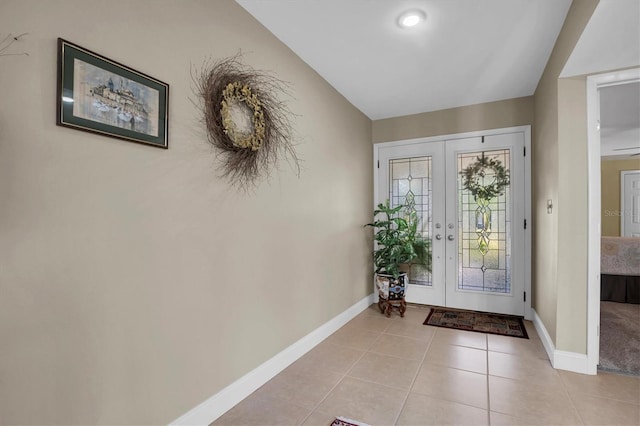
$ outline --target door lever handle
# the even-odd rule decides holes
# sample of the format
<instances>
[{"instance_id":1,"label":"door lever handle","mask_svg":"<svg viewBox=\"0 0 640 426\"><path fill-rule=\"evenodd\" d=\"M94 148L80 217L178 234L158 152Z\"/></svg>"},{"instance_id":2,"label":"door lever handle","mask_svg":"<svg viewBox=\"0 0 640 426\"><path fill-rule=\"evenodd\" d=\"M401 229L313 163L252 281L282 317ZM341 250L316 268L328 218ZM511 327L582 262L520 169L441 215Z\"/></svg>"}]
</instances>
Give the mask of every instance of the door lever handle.
<instances>
[{"instance_id":1,"label":"door lever handle","mask_svg":"<svg viewBox=\"0 0 640 426\"><path fill-rule=\"evenodd\" d=\"M452 235L448 235L447 238L449 241L453 241L454 240L454 236Z\"/></svg>"}]
</instances>

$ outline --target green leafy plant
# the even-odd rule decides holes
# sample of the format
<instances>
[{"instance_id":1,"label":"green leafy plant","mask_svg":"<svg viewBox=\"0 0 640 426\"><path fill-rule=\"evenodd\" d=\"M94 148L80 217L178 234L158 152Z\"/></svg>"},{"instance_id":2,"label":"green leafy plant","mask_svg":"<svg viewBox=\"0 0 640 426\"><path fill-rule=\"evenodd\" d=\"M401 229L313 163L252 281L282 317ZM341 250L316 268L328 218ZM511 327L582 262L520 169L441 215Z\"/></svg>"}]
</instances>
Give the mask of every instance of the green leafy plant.
<instances>
[{"instance_id":1,"label":"green leafy plant","mask_svg":"<svg viewBox=\"0 0 640 426\"><path fill-rule=\"evenodd\" d=\"M409 232L408 234L410 242L417 256L409 262L409 263L422 265L428 272L432 272L431 240L422 238L417 231L418 222L418 218L416 210L411 208L406 217L409 228Z\"/></svg>"},{"instance_id":2,"label":"green leafy plant","mask_svg":"<svg viewBox=\"0 0 640 426\"><path fill-rule=\"evenodd\" d=\"M415 210L407 210L406 204L391 208L388 200L384 203L380 203L374 211L374 222L364 225L376 228L374 239L377 243L377 247L374 253L374 264L377 272L392 275L396 280L401 273L400 266L414 261L423 264L430 270L431 257L429 240L424 240L418 236L417 230L418 220ZM406 212L405 217L401 217L402 211Z\"/></svg>"}]
</instances>

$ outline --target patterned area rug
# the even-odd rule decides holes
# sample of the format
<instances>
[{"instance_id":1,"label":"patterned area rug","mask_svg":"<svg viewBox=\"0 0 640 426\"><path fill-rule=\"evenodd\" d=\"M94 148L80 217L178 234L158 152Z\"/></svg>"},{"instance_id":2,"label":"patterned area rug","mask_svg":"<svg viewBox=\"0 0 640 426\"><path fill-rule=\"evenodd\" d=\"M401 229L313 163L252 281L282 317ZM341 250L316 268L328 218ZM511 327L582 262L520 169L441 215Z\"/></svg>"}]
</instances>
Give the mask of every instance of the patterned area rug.
<instances>
[{"instance_id":1,"label":"patterned area rug","mask_svg":"<svg viewBox=\"0 0 640 426\"><path fill-rule=\"evenodd\" d=\"M355 421L344 417L337 417L330 426L368 426L370 425L364 423Z\"/></svg>"},{"instance_id":2,"label":"patterned area rug","mask_svg":"<svg viewBox=\"0 0 640 426\"><path fill-rule=\"evenodd\" d=\"M524 338L529 339L521 317L487 313L437 308L432 308L431 311L423 324L427 325L493 334Z\"/></svg>"}]
</instances>

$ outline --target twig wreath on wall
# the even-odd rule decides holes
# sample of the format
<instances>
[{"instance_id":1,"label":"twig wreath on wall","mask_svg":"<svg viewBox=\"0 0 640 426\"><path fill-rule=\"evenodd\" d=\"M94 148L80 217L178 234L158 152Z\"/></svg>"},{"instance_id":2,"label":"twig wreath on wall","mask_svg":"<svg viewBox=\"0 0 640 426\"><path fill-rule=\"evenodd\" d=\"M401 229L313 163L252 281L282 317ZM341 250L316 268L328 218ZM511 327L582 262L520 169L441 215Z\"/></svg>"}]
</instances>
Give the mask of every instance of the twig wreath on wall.
<instances>
[{"instance_id":1,"label":"twig wreath on wall","mask_svg":"<svg viewBox=\"0 0 640 426\"><path fill-rule=\"evenodd\" d=\"M287 108L285 103L277 98L274 94L287 94L288 85L272 75L251 69L240 62L241 53L232 57L206 64L200 72L194 75L196 93L201 102L203 117L209 143L219 152L223 167L222 176L227 178L233 185L246 190L257 185L259 181L270 176L271 171L283 157L290 161L298 177L300 173L299 159L295 153L289 117L294 116Z\"/></svg>"}]
</instances>

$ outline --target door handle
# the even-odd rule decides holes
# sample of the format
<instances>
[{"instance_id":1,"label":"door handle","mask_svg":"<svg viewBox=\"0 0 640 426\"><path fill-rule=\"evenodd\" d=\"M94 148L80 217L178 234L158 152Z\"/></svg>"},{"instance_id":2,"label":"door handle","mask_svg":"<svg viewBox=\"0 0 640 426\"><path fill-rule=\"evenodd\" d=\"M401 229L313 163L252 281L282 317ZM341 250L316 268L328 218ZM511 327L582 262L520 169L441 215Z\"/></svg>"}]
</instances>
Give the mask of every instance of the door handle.
<instances>
[{"instance_id":1,"label":"door handle","mask_svg":"<svg viewBox=\"0 0 640 426\"><path fill-rule=\"evenodd\" d=\"M435 236L436 240L440 240L442 239L442 235L440 234L436 234Z\"/></svg>"},{"instance_id":2,"label":"door handle","mask_svg":"<svg viewBox=\"0 0 640 426\"><path fill-rule=\"evenodd\" d=\"M447 238L449 241L453 241L454 240L454 236L452 235L448 235Z\"/></svg>"}]
</instances>

